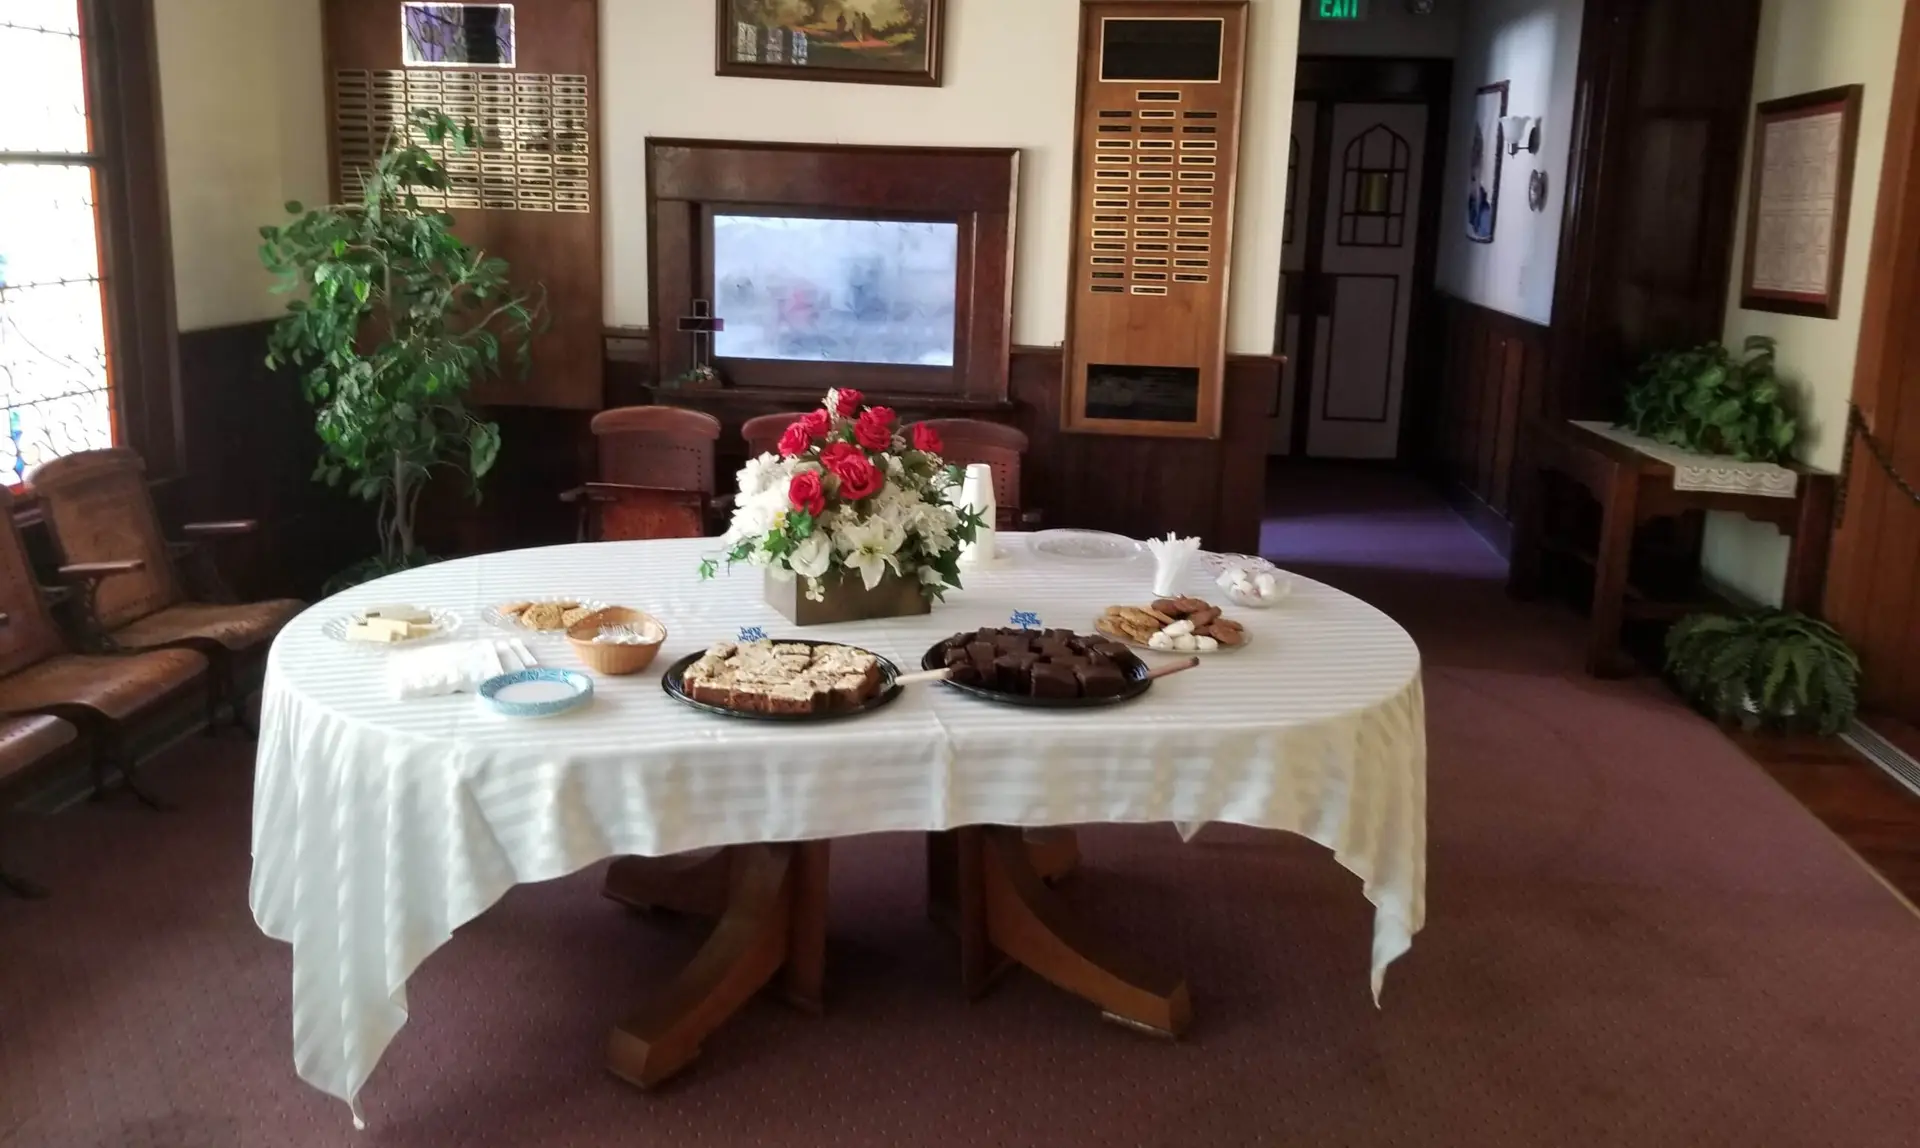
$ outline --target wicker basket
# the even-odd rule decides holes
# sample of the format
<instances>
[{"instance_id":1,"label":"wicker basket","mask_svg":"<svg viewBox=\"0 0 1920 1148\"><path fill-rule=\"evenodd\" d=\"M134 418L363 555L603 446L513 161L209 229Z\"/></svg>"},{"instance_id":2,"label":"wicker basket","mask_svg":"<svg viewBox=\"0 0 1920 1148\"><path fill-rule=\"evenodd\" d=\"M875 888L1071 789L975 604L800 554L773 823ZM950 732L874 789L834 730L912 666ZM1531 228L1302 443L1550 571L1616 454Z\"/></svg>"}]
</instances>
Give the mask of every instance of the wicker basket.
<instances>
[{"instance_id":1,"label":"wicker basket","mask_svg":"<svg viewBox=\"0 0 1920 1148\"><path fill-rule=\"evenodd\" d=\"M641 611L615 606L602 609L579 620L567 630L567 637L577 657L593 672L610 676L637 674L652 663L665 639L666 629L658 619ZM640 627L650 621L661 630L661 640L653 643L635 644L599 643L592 640L603 626L625 624Z\"/></svg>"}]
</instances>

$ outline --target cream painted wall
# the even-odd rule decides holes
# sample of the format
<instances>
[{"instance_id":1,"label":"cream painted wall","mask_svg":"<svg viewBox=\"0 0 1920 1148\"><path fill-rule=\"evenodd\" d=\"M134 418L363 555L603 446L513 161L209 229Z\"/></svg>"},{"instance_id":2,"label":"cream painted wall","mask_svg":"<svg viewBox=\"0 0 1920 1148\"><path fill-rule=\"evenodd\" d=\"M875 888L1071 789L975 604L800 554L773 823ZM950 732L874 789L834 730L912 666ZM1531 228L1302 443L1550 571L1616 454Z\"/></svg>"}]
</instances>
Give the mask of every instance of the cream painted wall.
<instances>
[{"instance_id":1,"label":"cream painted wall","mask_svg":"<svg viewBox=\"0 0 1920 1148\"><path fill-rule=\"evenodd\" d=\"M957 0L949 5L943 87L916 88L729 78L713 76L713 15L708 0L602 0L601 136L606 264L606 320L613 325L644 325L648 321L644 141L649 135L842 143L1020 147L1022 151L1013 339L1025 345L1060 344L1065 324L1079 5L1064 0ZM1237 353L1271 354L1278 299L1283 187L1299 25L1299 0L1252 0L1228 344Z\"/></svg>"},{"instance_id":2,"label":"cream painted wall","mask_svg":"<svg viewBox=\"0 0 1920 1148\"><path fill-rule=\"evenodd\" d=\"M272 280L259 264L257 227L280 219L285 200L322 201L328 196L320 0L157 0L155 7L178 320L184 331L272 318L285 304L267 291Z\"/></svg>"},{"instance_id":3,"label":"cream painted wall","mask_svg":"<svg viewBox=\"0 0 1920 1148\"><path fill-rule=\"evenodd\" d=\"M1798 390L1802 431L1795 453L1810 464L1837 471L1841 461L1886 134L1891 90L1904 3L1896 0L1764 0L1752 101L1756 102L1855 82L1864 86L1839 316L1830 320L1743 310L1739 305L1741 267L1735 262L1723 341L1736 348L1750 334L1776 338L1779 370ZM1783 588L1788 547L1785 539L1771 527L1730 516L1713 515L1708 523L1703 564L1708 577L1752 599L1778 604ZM1737 236L1745 236L1747 189L1743 183Z\"/></svg>"},{"instance_id":4,"label":"cream painted wall","mask_svg":"<svg viewBox=\"0 0 1920 1148\"><path fill-rule=\"evenodd\" d=\"M1569 156L1583 0L1471 0L1461 33L1440 222L1437 285L1455 297L1542 324L1550 321ZM1509 83L1507 114L1541 116L1541 151L1503 156L1494 240L1487 245L1470 241L1465 232L1464 206L1475 89L1504 80ZM1530 212L1527 201L1530 173L1544 169L1549 179L1545 211Z\"/></svg>"}]
</instances>

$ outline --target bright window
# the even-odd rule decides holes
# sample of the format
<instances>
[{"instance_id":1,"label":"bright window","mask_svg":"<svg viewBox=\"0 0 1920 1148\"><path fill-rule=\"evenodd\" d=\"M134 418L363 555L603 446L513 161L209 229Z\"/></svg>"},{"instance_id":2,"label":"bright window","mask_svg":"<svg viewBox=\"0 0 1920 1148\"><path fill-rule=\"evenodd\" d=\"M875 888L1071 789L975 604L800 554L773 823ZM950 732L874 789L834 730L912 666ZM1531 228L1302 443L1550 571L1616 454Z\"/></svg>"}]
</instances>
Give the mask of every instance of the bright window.
<instances>
[{"instance_id":1,"label":"bright window","mask_svg":"<svg viewBox=\"0 0 1920 1148\"><path fill-rule=\"evenodd\" d=\"M952 366L955 349L958 231L955 223L718 214L713 222L713 263L717 313L726 323L714 346L719 357Z\"/></svg>"},{"instance_id":2,"label":"bright window","mask_svg":"<svg viewBox=\"0 0 1920 1148\"><path fill-rule=\"evenodd\" d=\"M98 158L94 153L88 112L85 55L77 0L6 0L0 7L0 482L15 483L34 465L65 454L113 445L114 438L96 196Z\"/></svg>"}]
</instances>

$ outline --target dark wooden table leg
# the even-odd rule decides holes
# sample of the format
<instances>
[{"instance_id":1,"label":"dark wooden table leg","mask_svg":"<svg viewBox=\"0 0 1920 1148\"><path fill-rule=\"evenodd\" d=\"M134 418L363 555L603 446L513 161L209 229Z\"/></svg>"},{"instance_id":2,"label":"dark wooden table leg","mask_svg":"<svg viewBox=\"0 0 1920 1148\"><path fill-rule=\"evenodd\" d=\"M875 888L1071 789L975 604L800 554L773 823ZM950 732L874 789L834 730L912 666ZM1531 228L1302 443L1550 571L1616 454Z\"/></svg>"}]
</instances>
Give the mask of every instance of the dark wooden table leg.
<instances>
[{"instance_id":1,"label":"dark wooden table leg","mask_svg":"<svg viewBox=\"0 0 1920 1148\"><path fill-rule=\"evenodd\" d=\"M781 980L781 994L790 1005L818 1016L824 1009L823 985L824 981L830 844L826 841L809 841L794 845L793 870L790 879L793 901L790 917L789 949Z\"/></svg>"},{"instance_id":2,"label":"dark wooden table leg","mask_svg":"<svg viewBox=\"0 0 1920 1148\"><path fill-rule=\"evenodd\" d=\"M955 831L963 981L972 994L983 990L997 972L998 956L1023 965L1058 986L1097 1005L1109 1019L1164 1035L1179 1036L1192 1020L1189 993L1183 978L1152 969L1131 955L1113 948L1093 935L1042 880L1021 829L983 825Z\"/></svg>"},{"instance_id":3,"label":"dark wooden table leg","mask_svg":"<svg viewBox=\"0 0 1920 1148\"><path fill-rule=\"evenodd\" d=\"M664 910L698 916L718 917L727 907L729 891L729 869L734 852L729 849L717 849L707 852L658 857L626 856L615 859L608 869L602 895L642 911Z\"/></svg>"},{"instance_id":4,"label":"dark wooden table leg","mask_svg":"<svg viewBox=\"0 0 1920 1148\"><path fill-rule=\"evenodd\" d=\"M1070 828L1031 828L1024 831L1024 837L1036 871L1041 878L1049 884L1054 884L1072 874L1080 864L1081 856L1076 832Z\"/></svg>"},{"instance_id":5,"label":"dark wooden table leg","mask_svg":"<svg viewBox=\"0 0 1920 1148\"><path fill-rule=\"evenodd\" d=\"M1620 647L1620 642L1637 514L1638 471L1613 462L1607 478L1607 493L1603 501L1603 518L1597 547L1585 669L1589 675L1597 677L1621 676L1632 671Z\"/></svg>"},{"instance_id":6,"label":"dark wooden table leg","mask_svg":"<svg viewBox=\"0 0 1920 1148\"><path fill-rule=\"evenodd\" d=\"M643 1088L653 1087L677 1073L698 1055L702 1042L788 964L796 966L786 992L817 1001L824 948L824 886L828 843L737 846L729 850L727 905L702 948L661 995L635 1011L610 1034L607 1049L608 1069L620 1078Z\"/></svg>"}]
</instances>

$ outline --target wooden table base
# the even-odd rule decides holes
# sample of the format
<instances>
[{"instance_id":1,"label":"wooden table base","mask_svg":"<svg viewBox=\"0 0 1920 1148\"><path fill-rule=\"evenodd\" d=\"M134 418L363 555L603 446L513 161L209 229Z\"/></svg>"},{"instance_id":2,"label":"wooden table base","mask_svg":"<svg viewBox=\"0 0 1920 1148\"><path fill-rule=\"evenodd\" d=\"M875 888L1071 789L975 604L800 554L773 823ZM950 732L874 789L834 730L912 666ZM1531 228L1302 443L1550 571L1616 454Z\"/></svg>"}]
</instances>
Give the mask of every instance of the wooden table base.
<instances>
[{"instance_id":1,"label":"wooden table base","mask_svg":"<svg viewBox=\"0 0 1920 1148\"><path fill-rule=\"evenodd\" d=\"M611 1073L644 1089L658 1085L686 1067L698 1054L703 1041L779 973L781 994L794 1005L815 1013L821 1009L829 842L736 846L695 860L623 858L610 867L604 893L611 898L640 907L702 912L715 907L710 889L724 880L724 901L715 927L698 953L660 995L635 1011L609 1034L607 1062Z\"/></svg>"},{"instance_id":2,"label":"wooden table base","mask_svg":"<svg viewBox=\"0 0 1920 1148\"><path fill-rule=\"evenodd\" d=\"M1171 1037L1182 1035L1192 1019L1189 992L1183 978L1153 969L1133 956L1104 943L1080 922L1046 884L1039 862L1059 857L1015 827L979 826L930 835L928 850L930 905L935 916L952 924L960 937L963 985L970 996L982 995L1011 964L1020 964L1060 987L1097 1005L1106 1017L1126 1025Z\"/></svg>"}]
</instances>

